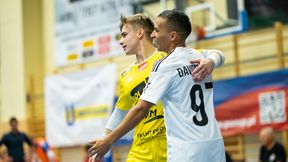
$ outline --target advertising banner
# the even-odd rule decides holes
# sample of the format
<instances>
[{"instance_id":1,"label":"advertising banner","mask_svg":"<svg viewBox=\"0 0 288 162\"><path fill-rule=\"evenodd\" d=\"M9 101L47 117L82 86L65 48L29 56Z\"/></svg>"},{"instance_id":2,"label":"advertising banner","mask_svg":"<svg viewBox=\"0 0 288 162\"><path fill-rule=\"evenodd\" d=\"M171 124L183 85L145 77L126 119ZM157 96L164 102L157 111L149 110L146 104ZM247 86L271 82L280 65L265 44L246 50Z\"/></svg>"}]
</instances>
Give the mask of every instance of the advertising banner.
<instances>
[{"instance_id":1,"label":"advertising banner","mask_svg":"<svg viewBox=\"0 0 288 162\"><path fill-rule=\"evenodd\" d=\"M90 140L103 136L104 130L109 116L110 116L114 100L116 79L116 69L115 65L110 65L99 69L91 69L73 73L65 74L61 74L53 76L49 76L45 78L45 104L46 136L49 143L50 144L57 147L62 146L69 146L86 144Z\"/></svg>"},{"instance_id":2,"label":"advertising banner","mask_svg":"<svg viewBox=\"0 0 288 162\"><path fill-rule=\"evenodd\" d=\"M267 126L271 126L276 130L288 130L287 114L288 110L287 100L288 98L288 70L280 70L282 71L277 71L232 79L224 80L215 82L214 91L215 107L216 117L219 123L223 136L230 136L242 134L246 134L259 132L260 129Z\"/></svg>"},{"instance_id":3,"label":"advertising banner","mask_svg":"<svg viewBox=\"0 0 288 162\"><path fill-rule=\"evenodd\" d=\"M55 32L54 36L55 44L55 64L58 66L63 66L91 61L121 54L123 52L118 42L117 38L120 34L119 26L121 14L130 15L133 13L133 8L130 0L55 0Z\"/></svg>"}]
</instances>

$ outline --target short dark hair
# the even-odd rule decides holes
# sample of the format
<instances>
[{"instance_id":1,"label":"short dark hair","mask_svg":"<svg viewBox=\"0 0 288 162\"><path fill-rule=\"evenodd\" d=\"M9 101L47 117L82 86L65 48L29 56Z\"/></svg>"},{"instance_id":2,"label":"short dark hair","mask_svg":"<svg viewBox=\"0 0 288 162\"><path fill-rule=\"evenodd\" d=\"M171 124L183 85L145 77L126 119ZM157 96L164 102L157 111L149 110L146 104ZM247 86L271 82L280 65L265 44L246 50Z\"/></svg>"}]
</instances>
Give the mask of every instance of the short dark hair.
<instances>
[{"instance_id":1,"label":"short dark hair","mask_svg":"<svg viewBox=\"0 0 288 162\"><path fill-rule=\"evenodd\" d=\"M16 118L17 117L11 117L9 121L10 125L12 122L18 122Z\"/></svg>"},{"instance_id":2,"label":"short dark hair","mask_svg":"<svg viewBox=\"0 0 288 162\"><path fill-rule=\"evenodd\" d=\"M172 10L166 10L162 12L157 16L160 17L161 17L166 19L169 30L173 30L179 33L181 33L180 34L184 40L190 35L192 29L191 24L191 23L188 16L183 12L179 10L174 9Z\"/></svg>"},{"instance_id":3,"label":"short dark hair","mask_svg":"<svg viewBox=\"0 0 288 162\"><path fill-rule=\"evenodd\" d=\"M154 24L150 18L143 14L134 14L136 15L128 16L124 17L126 16L121 15L120 22L121 20L119 27L120 27L120 31L122 31L122 29L125 24L129 24L133 26L133 27L137 29L142 28L143 28L144 31L146 35L146 38L151 42L152 42L152 38L150 36L154 29Z\"/></svg>"}]
</instances>

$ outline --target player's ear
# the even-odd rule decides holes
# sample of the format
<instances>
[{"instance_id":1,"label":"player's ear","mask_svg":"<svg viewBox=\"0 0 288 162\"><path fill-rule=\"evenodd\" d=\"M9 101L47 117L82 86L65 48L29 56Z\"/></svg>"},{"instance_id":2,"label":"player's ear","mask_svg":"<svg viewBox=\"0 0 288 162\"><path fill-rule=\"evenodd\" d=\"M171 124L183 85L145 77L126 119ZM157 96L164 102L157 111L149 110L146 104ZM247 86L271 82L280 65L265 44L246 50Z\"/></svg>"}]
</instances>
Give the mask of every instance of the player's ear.
<instances>
[{"instance_id":1,"label":"player's ear","mask_svg":"<svg viewBox=\"0 0 288 162\"><path fill-rule=\"evenodd\" d=\"M170 40L173 41L175 40L177 36L177 32L176 31L172 31L170 34Z\"/></svg>"},{"instance_id":2,"label":"player's ear","mask_svg":"<svg viewBox=\"0 0 288 162\"><path fill-rule=\"evenodd\" d=\"M139 39L143 38L145 33L143 29L141 27L137 32L137 36Z\"/></svg>"}]
</instances>

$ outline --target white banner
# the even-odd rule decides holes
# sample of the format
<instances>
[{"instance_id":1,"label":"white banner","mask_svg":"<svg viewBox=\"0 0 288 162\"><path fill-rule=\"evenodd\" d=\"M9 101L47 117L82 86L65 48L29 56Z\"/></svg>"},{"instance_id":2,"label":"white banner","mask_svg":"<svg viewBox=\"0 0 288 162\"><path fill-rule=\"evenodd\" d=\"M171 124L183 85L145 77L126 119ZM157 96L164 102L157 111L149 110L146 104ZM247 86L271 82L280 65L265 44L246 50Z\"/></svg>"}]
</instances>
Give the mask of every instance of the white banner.
<instances>
[{"instance_id":1,"label":"white banner","mask_svg":"<svg viewBox=\"0 0 288 162\"><path fill-rule=\"evenodd\" d=\"M119 28L120 18L120 14L129 15L133 13L133 8L130 0L55 0L56 13L55 14L55 61L57 66L64 66L69 64L82 63L88 61L92 61L101 58L109 57L121 54L123 52L121 48L118 44L117 37L120 33Z\"/></svg>"},{"instance_id":2,"label":"white banner","mask_svg":"<svg viewBox=\"0 0 288 162\"><path fill-rule=\"evenodd\" d=\"M105 126L108 118L111 112L115 94L116 74L116 65L111 65L98 69L90 69L79 72L67 74L63 74L45 77L45 104L46 126L46 136L49 143L57 147L62 146L69 146L83 144L87 144L88 141L103 135Z\"/></svg>"}]
</instances>

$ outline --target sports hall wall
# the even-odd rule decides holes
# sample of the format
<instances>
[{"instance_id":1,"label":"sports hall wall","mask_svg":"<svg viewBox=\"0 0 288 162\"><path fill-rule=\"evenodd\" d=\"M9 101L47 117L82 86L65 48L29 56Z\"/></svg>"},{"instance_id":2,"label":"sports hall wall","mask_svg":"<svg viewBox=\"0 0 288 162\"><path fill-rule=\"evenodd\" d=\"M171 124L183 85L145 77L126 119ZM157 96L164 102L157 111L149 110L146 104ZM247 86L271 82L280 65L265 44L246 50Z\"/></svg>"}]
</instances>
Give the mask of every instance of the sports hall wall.
<instances>
[{"instance_id":1,"label":"sports hall wall","mask_svg":"<svg viewBox=\"0 0 288 162\"><path fill-rule=\"evenodd\" d=\"M42 33L42 20L41 0L27 0L23 1L15 0L0 0L0 70L1 68L0 77L0 136L2 137L3 133L8 131L10 129L8 122L11 116L16 116L19 122L19 129L29 133L30 121L31 117L29 115L30 110L29 105L29 88L31 76L36 74L40 75L44 75L44 60ZM2 147L0 151L4 148Z\"/></svg>"},{"instance_id":2,"label":"sports hall wall","mask_svg":"<svg viewBox=\"0 0 288 162\"><path fill-rule=\"evenodd\" d=\"M0 41L1 45L1 75L1 107L0 111L1 121L5 121L9 119L10 116L15 114L17 116L21 119L25 120L25 101L24 96L25 92L24 79L23 45L22 26L22 5L21 1L14 0L8 1L0 0L0 20L1 37ZM8 109L3 109L4 106ZM8 86L2 86L6 84ZM9 109L9 111L6 110Z\"/></svg>"},{"instance_id":3,"label":"sports hall wall","mask_svg":"<svg viewBox=\"0 0 288 162\"><path fill-rule=\"evenodd\" d=\"M119 75L122 70L133 62L134 58L125 56L124 55L84 64L61 68L57 68L53 60L53 44L54 4L54 0L0 0L0 71L0 88L1 92L0 109L0 136L9 129L8 121L11 116L16 116L20 122L20 129L27 132L33 137L45 136L44 103L43 76L78 71L84 69L94 67L100 67L108 63L117 63L117 74ZM227 36L198 42L190 45L196 48L210 48L219 49L223 51L226 57L226 61L224 66L214 71L214 80L223 79L276 70L288 67L288 26L280 27L282 34L279 42L279 35L277 38L277 32L279 33L279 26L269 28L237 35L233 36ZM226 138L225 142L229 144L228 150L230 149L235 159L251 159L249 161L257 160L257 153L253 149L257 151L259 146L257 139L257 135ZM82 145L68 148L59 148L58 152L61 161L81 161L84 154ZM149 12L153 16L157 15L160 10L159 3L144 7L144 11ZM281 141L285 143L287 149L287 132L277 132L277 138ZM167 7L172 9L174 5L172 1L168 1ZM224 5L218 2L216 7L225 9ZM279 44L282 38L282 48Z\"/></svg>"},{"instance_id":4,"label":"sports hall wall","mask_svg":"<svg viewBox=\"0 0 288 162\"><path fill-rule=\"evenodd\" d=\"M44 59L42 33L42 20L41 0L27 0L23 1L15 0L0 0L0 33L1 46L0 50L1 54L1 101L0 114L1 128L7 127L7 122L11 116L16 116L21 122L20 127L26 130L28 115L27 102L30 98L26 95L29 89L29 79L35 74L44 75ZM4 129L1 129L1 134Z\"/></svg>"}]
</instances>

